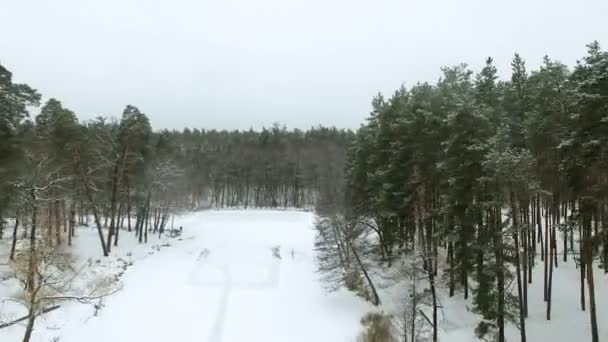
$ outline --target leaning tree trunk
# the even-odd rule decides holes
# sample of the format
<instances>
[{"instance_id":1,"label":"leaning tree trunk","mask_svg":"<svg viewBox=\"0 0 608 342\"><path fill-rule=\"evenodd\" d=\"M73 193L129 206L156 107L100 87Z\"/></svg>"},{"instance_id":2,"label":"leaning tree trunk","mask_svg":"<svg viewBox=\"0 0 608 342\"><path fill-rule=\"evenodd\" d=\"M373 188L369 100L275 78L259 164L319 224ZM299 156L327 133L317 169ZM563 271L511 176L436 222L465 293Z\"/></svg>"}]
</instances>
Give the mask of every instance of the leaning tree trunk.
<instances>
[{"instance_id":1,"label":"leaning tree trunk","mask_svg":"<svg viewBox=\"0 0 608 342\"><path fill-rule=\"evenodd\" d=\"M84 189L86 198L93 213L101 245L102 246L103 256L106 257L110 254L106 246L101 224L99 214L95 205L94 200L90 186L88 182L88 178L79 160L76 158L76 170L80 172L81 177L82 185Z\"/></svg>"},{"instance_id":2,"label":"leaning tree trunk","mask_svg":"<svg viewBox=\"0 0 608 342\"><path fill-rule=\"evenodd\" d=\"M95 205L93 199L91 192L91 191L86 183L85 186L85 190L88 201L91 209L93 213L94 218L101 244L103 253L103 256L106 257L109 255L109 251L106 247L105 240L103 233L101 224L99 214Z\"/></svg>"},{"instance_id":3,"label":"leaning tree trunk","mask_svg":"<svg viewBox=\"0 0 608 342\"><path fill-rule=\"evenodd\" d=\"M12 261L16 260L14 259L16 247L17 239L18 228L19 222L19 213L17 213L14 226L13 232L11 249L9 259Z\"/></svg>"},{"instance_id":4,"label":"leaning tree trunk","mask_svg":"<svg viewBox=\"0 0 608 342\"><path fill-rule=\"evenodd\" d=\"M375 287L371 279L356 250L346 232L342 231L342 235L345 237L347 244L351 250L356 259L357 263L364 275L369 285L373 295L373 299L372 303L377 306L381 303L379 296Z\"/></svg>"}]
</instances>

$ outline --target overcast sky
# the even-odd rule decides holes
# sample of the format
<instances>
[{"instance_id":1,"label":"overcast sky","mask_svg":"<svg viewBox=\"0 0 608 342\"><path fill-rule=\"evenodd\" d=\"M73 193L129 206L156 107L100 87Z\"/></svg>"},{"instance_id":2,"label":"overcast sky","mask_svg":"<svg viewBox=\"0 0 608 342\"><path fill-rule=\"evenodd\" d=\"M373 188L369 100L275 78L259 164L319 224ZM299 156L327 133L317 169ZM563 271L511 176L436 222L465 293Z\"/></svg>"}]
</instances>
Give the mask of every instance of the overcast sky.
<instances>
[{"instance_id":1,"label":"overcast sky","mask_svg":"<svg viewBox=\"0 0 608 342\"><path fill-rule=\"evenodd\" d=\"M356 128L369 113L371 98L379 91L390 94L402 83L408 86L420 81L436 81L440 74L439 67L465 62L477 69L487 56L493 56L502 76L508 75L509 61L517 50L531 67L537 66L545 54L571 65L585 53L585 44L595 39L608 48L608 0L366 0L0 0L0 63L13 72L16 81L30 84L47 97L56 97L85 120L99 115L119 117L126 103L134 105L148 115L155 128L181 128L185 127L243 129L268 126L277 121L292 127L307 128L316 124Z\"/></svg>"}]
</instances>

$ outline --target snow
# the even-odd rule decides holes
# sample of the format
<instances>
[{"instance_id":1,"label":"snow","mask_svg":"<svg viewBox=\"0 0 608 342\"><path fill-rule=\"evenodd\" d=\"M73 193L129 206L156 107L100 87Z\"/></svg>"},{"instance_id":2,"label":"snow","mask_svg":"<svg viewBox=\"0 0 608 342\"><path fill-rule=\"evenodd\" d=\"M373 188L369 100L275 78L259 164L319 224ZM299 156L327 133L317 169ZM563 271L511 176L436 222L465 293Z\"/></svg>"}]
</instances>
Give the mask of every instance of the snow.
<instances>
[{"instance_id":1,"label":"snow","mask_svg":"<svg viewBox=\"0 0 608 342\"><path fill-rule=\"evenodd\" d=\"M60 342L155 341L186 341L219 342L252 341L276 342L293 341L347 342L355 341L361 329L360 319L369 311L383 311L398 316L406 296L408 284L395 279L397 263L390 269L379 267L370 270L383 303L381 307L375 308L347 290L327 294L315 270L313 213L293 210L211 210L192 213L176 218L174 226L184 228L183 236L176 238L150 236L149 244L138 244L131 232L121 231L121 242L109 258L101 258L98 238L94 229L80 228L74 241L76 258L82 263L92 265L88 274L122 274L123 289L106 299L96 317L92 304L64 303L61 309L42 316L37 322L33 342L47 342L58 337ZM591 340L589 325L589 312L580 311L579 273L571 256L565 264L559 254L559 266L553 272L553 304L551 321L546 320L542 289L543 266L538 259L528 293L530 314L526 322L528 341L570 342ZM440 341L455 342L479 341L473 332L480 319L478 315L470 311L471 300L465 301L459 292L449 299L445 286L438 287L440 305ZM600 337L608 337L608 326L604 325L608 304L608 280L595 263L596 298ZM21 341L24 329L23 324L0 330L0 341ZM8 302L0 306L0 319L19 318L25 310ZM6 298L17 293L16 282L10 281L0 282L0 298ZM510 323L506 332L508 341L519 341L519 331ZM4 258L8 238L0 246L0 257Z\"/></svg>"},{"instance_id":2,"label":"snow","mask_svg":"<svg viewBox=\"0 0 608 342\"><path fill-rule=\"evenodd\" d=\"M135 261L122 278L124 286L121 291L106 299L97 317L92 317L93 307L76 303L46 315L37 322L33 342L47 342L56 337L62 342L101 341L207 341L211 342L262 341L268 342L301 341L355 341L360 329L360 319L370 309L370 305L345 290L329 294L324 289L315 270L313 247L314 234L312 213L299 211L228 210L198 212L176 219L175 225L185 228L181 240L169 239L171 245L153 254L150 245L157 243L157 237L151 237L149 246L137 244L128 233L121 232L122 243L119 250L113 251L111 259L116 260L131 252L130 261ZM94 235L81 232L75 242L82 257L98 255L100 248ZM23 325L0 330L1 341L20 341L23 331Z\"/></svg>"}]
</instances>

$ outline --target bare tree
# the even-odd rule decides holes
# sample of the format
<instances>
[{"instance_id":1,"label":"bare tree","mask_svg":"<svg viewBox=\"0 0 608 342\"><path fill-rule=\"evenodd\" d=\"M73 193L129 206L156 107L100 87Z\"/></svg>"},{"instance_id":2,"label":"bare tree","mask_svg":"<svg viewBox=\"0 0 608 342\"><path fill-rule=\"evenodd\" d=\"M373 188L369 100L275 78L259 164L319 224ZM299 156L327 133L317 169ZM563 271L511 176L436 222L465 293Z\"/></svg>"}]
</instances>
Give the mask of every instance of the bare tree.
<instances>
[{"instance_id":1,"label":"bare tree","mask_svg":"<svg viewBox=\"0 0 608 342\"><path fill-rule=\"evenodd\" d=\"M407 294L402 303L402 316L394 318L394 323L401 337L401 342L415 342L425 335L423 327L428 323L424 318L422 309L429 303L429 299L428 292L422 291L420 282L426 278L426 272L423 267L423 257L420 255L413 254L401 262L400 276L406 279L408 289Z\"/></svg>"},{"instance_id":2,"label":"bare tree","mask_svg":"<svg viewBox=\"0 0 608 342\"><path fill-rule=\"evenodd\" d=\"M87 265L75 269L69 253L64 252L61 246L51 247L38 233L34 249L22 254L18 254L16 260L16 277L22 283L25 295L23 299L9 299L23 305L29 310L26 317L4 324L3 328L19 321L27 321L23 342L30 341L37 317L57 307L63 301L75 301L86 303L105 297L119 290L120 286L113 277L105 277L89 279L86 273Z\"/></svg>"},{"instance_id":3,"label":"bare tree","mask_svg":"<svg viewBox=\"0 0 608 342\"><path fill-rule=\"evenodd\" d=\"M315 245L318 260L319 270L324 276L329 289L337 289L344 285L351 290L366 290L359 294L369 298L374 305L380 305L380 299L375 286L368 271L368 267L364 258L369 246L370 241L366 227L352 220L348 220L341 216L335 215L328 218L320 218L317 224L317 237Z\"/></svg>"}]
</instances>

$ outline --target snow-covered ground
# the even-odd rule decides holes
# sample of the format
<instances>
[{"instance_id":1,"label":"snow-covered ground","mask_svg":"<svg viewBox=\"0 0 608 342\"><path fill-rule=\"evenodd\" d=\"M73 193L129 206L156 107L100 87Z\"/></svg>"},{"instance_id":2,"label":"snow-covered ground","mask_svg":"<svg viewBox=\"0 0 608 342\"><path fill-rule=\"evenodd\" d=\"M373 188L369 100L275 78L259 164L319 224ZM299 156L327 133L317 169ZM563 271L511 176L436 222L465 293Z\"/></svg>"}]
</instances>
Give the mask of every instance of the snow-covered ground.
<instances>
[{"instance_id":1,"label":"snow-covered ground","mask_svg":"<svg viewBox=\"0 0 608 342\"><path fill-rule=\"evenodd\" d=\"M181 240L169 239L170 247L152 250L151 245L159 245L156 237L150 237L150 245L138 245L122 232L123 243L110 259L124 258L130 253L129 261L135 261L122 277L123 289L107 299L96 317L92 317L93 311L92 305L75 303L44 316L37 322L33 341L47 342L57 337L61 342L104 341L197 341L221 342L261 341L270 342L299 341L354 341L360 329L360 319L371 306L347 291L328 294L324 289L315 270L313 250L314 230L312 213L295 211L227 210L198 212L176 219L175 225L185 228ZM100 248L94 234L82 231L75 242L83 254L98 255ZM22 325L0 330L0 341L20 341L24 329Z\"/></svg>"},{"instance_id":2,"label":"snow-covered ground","mask_svg":"<svg viewBox=\"0 0 608 342\"><path fill-rule=\"evenodd\" d=\"M33 342L47 342L56 338L59 342L104 341L177 341L226 342L247 341L282 342L287 341L354 342L361 329L360 319L368 312L376 310L398 315L407 290L407 284L385 279L387 275L396 272L395 266L390 270L379 268L370 270L378 286L383 305L379 308L374 308L350 292L344 290L327 294L315 270L313 213L300 211L238 210L194 212L176 219L175 226L183 226L184 232L180 238L162 238L151 236L148 245L138 244L131 234L121 231L121 243L109 258L101 258L99 242L95 229L79 228L74 255L82 263L90 263L92 273L121 275L122 290L104 300L104 305L95 317L93 304L66 303L58 310L45 315L37 321ZM534 269L533 283L528 289L530 316L526 321L529 341L569 342L574 341L590 341L589 314L580 310L579 297L579 274L572 259L565 263L560 260L559 267L554 270L552 320L545 321L545 305L542 298L542 264ZM440 341L453 342L469 342L478 341L473 334L480 317L469 311L472 303L462 300L462 293L448 299L446 288L439 288L441 306ZM608 339L608 326L604 324L608 308L608 278L596 267L596 291L600 337ZM21 341L24 329L22 324L0 330L0 341ZM25 310L9 303L0 306L0 319L6 321L23 315ZM0 300L17 294L14 281L0 282ZM519 332L511 324L507 329L507 341L519 341ZM0 257L4 262L6 245L0 245Z\"/></svg>"}]
</instances>

